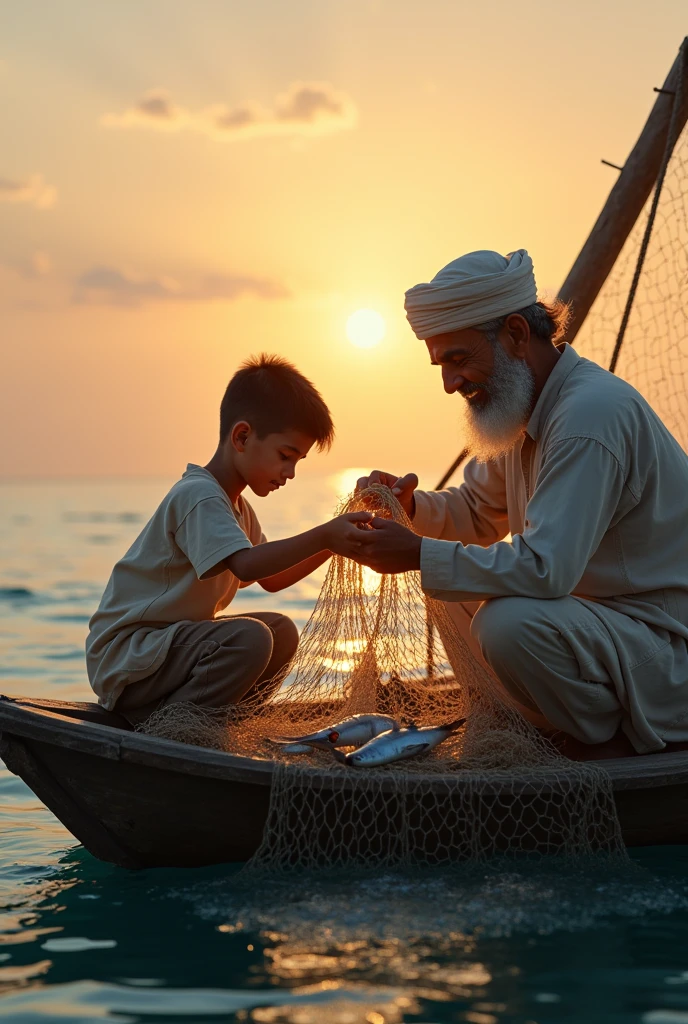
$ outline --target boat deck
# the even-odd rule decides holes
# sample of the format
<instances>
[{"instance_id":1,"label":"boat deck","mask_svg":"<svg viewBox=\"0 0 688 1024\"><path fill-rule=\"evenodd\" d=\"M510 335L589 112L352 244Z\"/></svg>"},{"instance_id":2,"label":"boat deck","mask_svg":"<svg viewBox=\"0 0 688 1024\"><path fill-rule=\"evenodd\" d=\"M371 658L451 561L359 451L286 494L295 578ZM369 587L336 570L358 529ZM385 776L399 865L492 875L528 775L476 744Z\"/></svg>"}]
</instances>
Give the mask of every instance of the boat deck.
<instances>
[{"instance_id":1,"label":"boat deck","mask_svg":"<svg viewBox=\"0 0 688 1024\"><path fill-rule=\"evenodd\" d=\"M4 697L0 697L0 754L10 770L21 777L79 840L96 856L128 867L207 864L248 859L259 844L268 811L274 764L271 760L239 756L133 732L125 721L92 704ZM688 842L688 751L597 761L611 780L624 839L628 846ZM549 786L546 775L525 776L480 787L483 798L525 800L535 789L555 796L562 777L553 772ZM340 792L344 801L356 788L350 772L329 773L322 785ZM418 774L426 792L446 793L449 776Z\"/></svg>"}]
</instances>

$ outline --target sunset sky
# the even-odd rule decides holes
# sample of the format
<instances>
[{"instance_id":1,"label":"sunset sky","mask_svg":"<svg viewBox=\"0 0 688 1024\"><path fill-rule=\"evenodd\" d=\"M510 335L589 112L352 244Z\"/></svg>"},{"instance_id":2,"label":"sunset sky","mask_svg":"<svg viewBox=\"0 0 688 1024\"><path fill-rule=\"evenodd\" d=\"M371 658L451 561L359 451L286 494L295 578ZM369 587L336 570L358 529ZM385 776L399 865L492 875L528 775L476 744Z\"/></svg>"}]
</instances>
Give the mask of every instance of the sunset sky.
<instances>
[{"instance_id":1,"label":"sunset sky","mask_svg":"<svg viewBox=\"0 0 688 1024\"><path fill-rule=\"evenodd\" d=\"M467 3L457 0L277 0L0 0L0 283L2 370L0 377L0 476L175 476L190 461L208 461L216 444L218 404L229 376L246 355L263 350L284 353L314 380L333 410L339 436L330 456L311 459L314 470L366 465L400 471L441 471L459 448L456 397L448 397L403 316L403 292L466 250L528 248L542 292L557 291L616 177L599 159L624 163L686 31L685 0L600 0ZM347 317L362 306L383 315L388 333L374 348L357 348L346 338Z\"/></svg>"}]
</instances>

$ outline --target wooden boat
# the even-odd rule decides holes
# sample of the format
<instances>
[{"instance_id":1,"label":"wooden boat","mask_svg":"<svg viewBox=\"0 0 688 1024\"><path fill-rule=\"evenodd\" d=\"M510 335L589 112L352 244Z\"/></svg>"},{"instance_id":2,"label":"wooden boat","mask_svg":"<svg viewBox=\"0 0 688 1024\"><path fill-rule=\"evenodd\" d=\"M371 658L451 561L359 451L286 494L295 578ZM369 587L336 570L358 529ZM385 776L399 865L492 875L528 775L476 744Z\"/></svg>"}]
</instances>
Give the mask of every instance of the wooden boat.
<instances>
[{"instance_id":1,"label":"wooden boat","mask_svg":"<svg viewBox=\"0 0 688 1024\"><path fill-rule=\"evenodd\" d=\"M90 703L52 701L0 696L0 754L10 771L18 775L72 833L95 857L126 867L189 866L246 861L258 848L267 816L274 765L271 761L242 757L135 733L124 719ZM688 751L607 761L603 762L613 784L614 797L626 845L635 846L688 842ZM509 806L525 783L521 780L505 793L505 786L495 793L495 806ZM347 799L345 779L339 797ZM543 848L541 842L534 838L533 849Z\"/></svg>"}]
</instances>

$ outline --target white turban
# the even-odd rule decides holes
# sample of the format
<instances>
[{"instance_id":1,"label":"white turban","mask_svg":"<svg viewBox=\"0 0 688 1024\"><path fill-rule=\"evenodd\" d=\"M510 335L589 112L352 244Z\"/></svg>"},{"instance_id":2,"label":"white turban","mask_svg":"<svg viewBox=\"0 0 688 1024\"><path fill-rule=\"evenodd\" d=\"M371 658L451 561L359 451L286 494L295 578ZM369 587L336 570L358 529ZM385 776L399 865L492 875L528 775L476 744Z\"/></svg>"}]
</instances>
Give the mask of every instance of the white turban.
<instances>
[{"instance_id":1,"label":"white turban","mask_svg":"<svg viewBox=\"0 0 688 1024\"><path fill-rule=\"evenodd\" d=\"M505 257L493 251L483 250L467 254L446 265L430 282L416 285L405 293L405 306L408 321L417 337L424 340L440 334L475 326L520 310L538 301L532 260L525 249L519 249Z\"/></svg>"}]
</instances>

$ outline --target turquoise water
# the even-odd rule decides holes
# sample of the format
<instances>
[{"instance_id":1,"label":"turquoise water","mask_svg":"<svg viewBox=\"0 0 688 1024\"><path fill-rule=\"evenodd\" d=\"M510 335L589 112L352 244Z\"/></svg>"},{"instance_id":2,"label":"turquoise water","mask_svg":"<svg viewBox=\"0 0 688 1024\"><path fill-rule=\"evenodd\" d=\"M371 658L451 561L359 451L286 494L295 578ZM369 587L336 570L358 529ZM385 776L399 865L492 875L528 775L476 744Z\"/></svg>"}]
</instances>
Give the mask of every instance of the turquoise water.
<instances>
[{"instance_id":1,"label":"turquoise water","mask_svg":"<svg viewBox=\"0 0 688 1024\"><path fill-rule=\"evenodd\" d=\"M253 1021L274 1024L393 1024L400 1021L544 1024L562 1021L688 1023L688 847L636 850L629 865L587 865L574 870L553 862L400 876L387 874L331 879L297 878L284 882L256 883L238 876L235 867L131 872L94 861L16 777L0 767L0 1018L14 1023L118 1020L125 1022ZM70 699L89 699L82 654L87 622L115 558L126 548L165 489L164 481L0 484L0 688L2 692ZM345 479L312 479L256 506L268 534L276 537L309 525L327 515ZM317 577L280 596L243 591L235 609L276 607L304 624L319 589Z\"/></svg>"}]
</instances>

